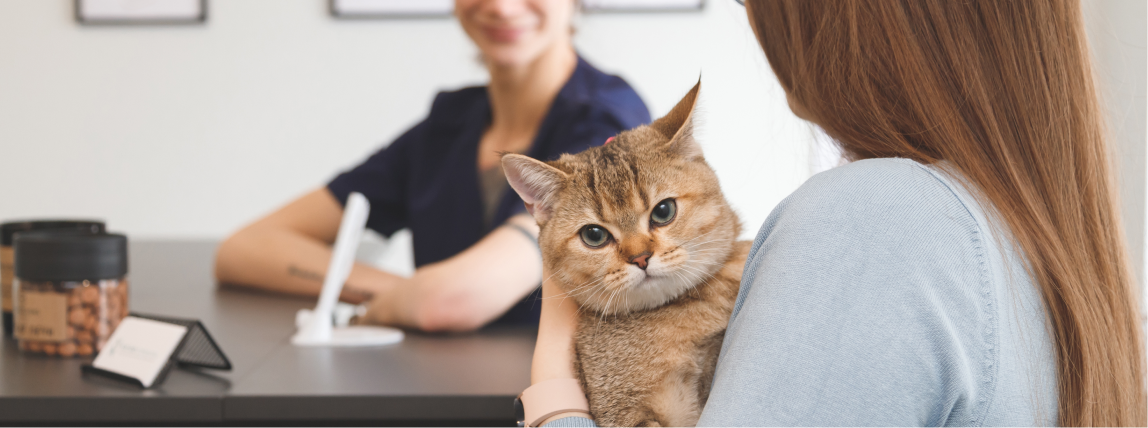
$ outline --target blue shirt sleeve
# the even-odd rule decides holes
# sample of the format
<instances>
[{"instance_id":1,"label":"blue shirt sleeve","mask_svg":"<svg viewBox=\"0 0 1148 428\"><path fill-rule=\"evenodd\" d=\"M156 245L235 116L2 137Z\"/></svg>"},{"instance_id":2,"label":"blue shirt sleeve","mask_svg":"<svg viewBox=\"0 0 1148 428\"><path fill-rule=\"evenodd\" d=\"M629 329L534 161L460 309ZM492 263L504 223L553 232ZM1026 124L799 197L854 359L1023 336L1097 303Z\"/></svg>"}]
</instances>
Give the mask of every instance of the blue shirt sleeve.
<instances>
[{"instance_id":1,"label":"blue shirt sleeve","mask_svg":"<svg viewBox=\"0 0 1148 428\"><path fill-rule=\"evenodd\" d=\"M335 177L326 187L344 207L350 192L360 192L367 198L371 206L367 227L385 236L389 236L395 232L407 226L407 193L412 164L410 149L424 139L430 125L425 120L407 131L390 144L374 154L361 164Z\"/></svg>"},{"instance_id":2,"label":"blue shirt sleeve","mask_svg":"<svg viewBox=\"0 0 1148 428\"><path fill-rule=\"evenodd\" d=\"M753 245L719 359L712 388L698 426L938 426L951 423L950 416L976 406L987 344L980 331L985 313L976 223L955 197L923 171L911 171L914 166L897 164L890 168L853 164L814 176L770 214ZM583 426L590 420L565 418L547 426ZM975 425L972 420L961 420L956 425Z\"/></svg>"}]
</instances>

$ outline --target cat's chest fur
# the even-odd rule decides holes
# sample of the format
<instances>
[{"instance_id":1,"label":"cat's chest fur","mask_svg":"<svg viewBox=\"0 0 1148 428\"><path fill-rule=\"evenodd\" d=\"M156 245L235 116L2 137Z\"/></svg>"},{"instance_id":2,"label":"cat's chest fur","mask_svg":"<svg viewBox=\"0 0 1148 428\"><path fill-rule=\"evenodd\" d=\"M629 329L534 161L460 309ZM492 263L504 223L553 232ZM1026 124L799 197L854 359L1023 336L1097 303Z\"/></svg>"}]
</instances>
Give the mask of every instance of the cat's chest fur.
<instances>
[{"instance_id":1,"label":"cat's chest fur","mask_svg":"<svg viewBox=\"0 0 1148 428\"><path fill-rule=\"evenodd\" d=\"M617 316L606 316L590 311L581 313L575 339L575 369L586 391L596 422L602 426L695 426L709 392L717 356L739 287L742 269L750 246L750 242L738 242L731 257L713 277L673 301L655 309Z\"/></svg>"}]
</instances>

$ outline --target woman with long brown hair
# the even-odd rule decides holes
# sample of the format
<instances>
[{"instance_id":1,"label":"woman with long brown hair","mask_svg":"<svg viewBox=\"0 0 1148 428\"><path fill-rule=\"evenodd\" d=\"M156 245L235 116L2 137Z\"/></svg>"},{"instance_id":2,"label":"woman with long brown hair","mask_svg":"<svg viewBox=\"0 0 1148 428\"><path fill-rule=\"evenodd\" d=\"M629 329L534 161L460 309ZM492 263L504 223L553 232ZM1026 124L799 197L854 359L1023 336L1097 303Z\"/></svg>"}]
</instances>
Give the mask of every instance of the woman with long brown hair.
<instances>
[{"instance_id":1,"label":"woman with long brown hair","mask_svg":"<svg viewBox=\"0 0 1148 428\"><path fill-rule=\"evenodd\" d=\"M859 2L851 1L751 0L746 3L750 23L796 114L820 127L839 144L851 163L815 176L775 209L761 230L746 265L741 291L725 337L712 390L698 425L993 425L1146 426L1145 361L1139 302L1122 237L1112 170L1079 4L1077 0L999 1L912 0ZM544 390L549 380L572 377L569 338L574 308L545 302L533 374L536 389ZM591 421L557 414L552 425L579 425ZM544 284L544 295L557 292Z\"/></svg>"}]
</instances>

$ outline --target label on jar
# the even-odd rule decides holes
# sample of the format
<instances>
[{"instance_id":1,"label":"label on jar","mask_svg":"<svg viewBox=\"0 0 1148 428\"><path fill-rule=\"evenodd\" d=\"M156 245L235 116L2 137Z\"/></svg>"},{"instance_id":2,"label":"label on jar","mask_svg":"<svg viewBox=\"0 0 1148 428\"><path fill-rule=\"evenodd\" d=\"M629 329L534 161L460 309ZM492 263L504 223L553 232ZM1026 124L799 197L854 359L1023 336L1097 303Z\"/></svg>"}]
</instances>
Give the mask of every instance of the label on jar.
<instances>
[{"instance_id":1,"label":"label on jar","mask_svg":"<svg viewBox=\"0 0 1148 428\"><path fill-rule=\"evenodd\" d=\"M67 296L62 293L21 290L18 296L19 300L14 318L14 334L17 339L37 341L63 341L67 339Z\"/></svg>"},{"instance_id":2,"label":"label on jar","mask_svg":"<svg viewBox=\"0 0 1148 428\"><path fill-rule=\"evenodd\" d=\"M12 304L13 300L12 287L14 275L14 249L11 247L0 247L0 306L3 312L12 312L13 306Z\"/></svg>"}]
</instances>

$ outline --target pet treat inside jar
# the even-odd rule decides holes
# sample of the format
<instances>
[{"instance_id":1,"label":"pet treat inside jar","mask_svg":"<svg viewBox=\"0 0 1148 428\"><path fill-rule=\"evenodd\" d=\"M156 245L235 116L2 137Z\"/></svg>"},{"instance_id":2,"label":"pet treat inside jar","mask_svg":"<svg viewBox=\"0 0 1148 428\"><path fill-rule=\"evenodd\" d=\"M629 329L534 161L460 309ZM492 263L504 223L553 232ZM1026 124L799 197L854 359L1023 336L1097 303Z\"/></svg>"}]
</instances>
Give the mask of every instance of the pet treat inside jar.
<instances>
[{"instance_id":1,"label":"pet treat inside jar","mask_svg":"<svg viewBox=\"0 0 1148 428\"><path fill-rule=\"evenodd\" d=\"M12 247L15 234L21 232L47 230L66 230L81 231L89 233L104 233L105 227L104 222L95 220L28 220L26 221L13 221L0 224L0 307L2 314L3 331L4 336L12 336L13 331L13 314L12 310L14 301L13 286L14 252Z\"/></svg>"},{"instance_id":2,"label":"pet treat inside jar","mask_svg":"<svg viewBox=\"0 0 1148 428\"><path fill-rule=\"evenodd\" d=\"M19 340L19 348L27 352L63 357L89 356L99 351L123 318L128 315L127 240L125 236L116 234L84 234L60 232L24 232L16 235L14 242L15 264L14 336Z\"/></svg>"}]
</instances>

